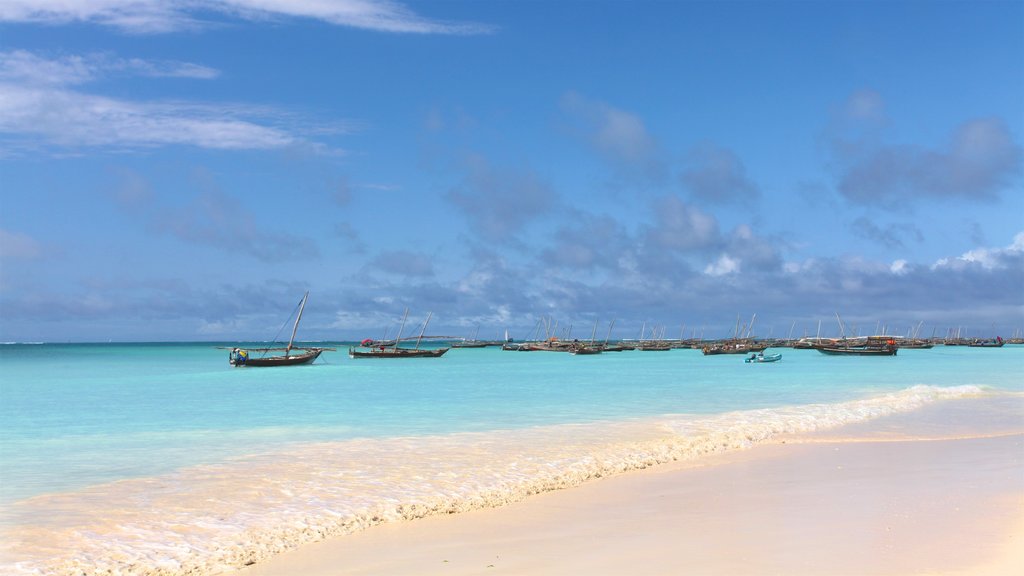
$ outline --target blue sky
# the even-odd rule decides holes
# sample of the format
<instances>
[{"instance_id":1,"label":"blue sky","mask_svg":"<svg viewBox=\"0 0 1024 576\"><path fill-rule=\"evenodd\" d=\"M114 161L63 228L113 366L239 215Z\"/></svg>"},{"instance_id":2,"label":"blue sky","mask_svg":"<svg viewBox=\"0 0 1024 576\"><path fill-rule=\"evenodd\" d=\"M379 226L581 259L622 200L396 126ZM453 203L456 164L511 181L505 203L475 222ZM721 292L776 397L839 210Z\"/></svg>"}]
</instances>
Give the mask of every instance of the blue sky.
<instances>
[{"instance_id":1,"label":"blue sky","mask_svg":"<svg viewBox=\"0 0 1024 576\"><path fill-rule=\"evenodd\" d=\"M392 2L332 0L79 0L4 0L0 2L0 341L219 340L272 338L306 289L311 293L300 336L340 340L393 333L405 307L415 323L432 311L434 334L527 336L542 316L581 337L615 319L617 337L636 337L645 323L675 335L725 336L756 313L756 335L836 331L835 314L862 333L922 326L926 336L961 327L970 333L1011 335L1024 321L1024 2L941 2Z\"/></svg>"}]
</instances>

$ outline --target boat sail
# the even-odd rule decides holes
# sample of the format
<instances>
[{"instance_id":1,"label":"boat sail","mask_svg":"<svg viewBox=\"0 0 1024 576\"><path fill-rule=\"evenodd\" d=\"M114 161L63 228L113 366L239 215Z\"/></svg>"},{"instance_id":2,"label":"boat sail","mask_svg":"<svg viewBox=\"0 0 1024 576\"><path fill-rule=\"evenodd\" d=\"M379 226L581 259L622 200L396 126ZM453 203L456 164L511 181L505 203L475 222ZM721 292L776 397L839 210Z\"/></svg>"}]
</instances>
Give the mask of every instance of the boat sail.
<instances>
[{"instance_id":1,"label":"boat sail","mask_svg":"<svg viewBox=\"0 0 1024 576\"><path fill-rule=\"evenodd\" d=\"M295 347L294 343L297 330L308 296L308 290L301 300L291 336L287 347L242 348L238 347L232 348L229 354L229 364L236 367L265 367L298 365L311 363L319 357L322 352L335 350L331 348L305 347ZM284 351L283 354L266 355L269 353ZM259 357L253 354L260 353Z\"/></svg>"}]
</instances>

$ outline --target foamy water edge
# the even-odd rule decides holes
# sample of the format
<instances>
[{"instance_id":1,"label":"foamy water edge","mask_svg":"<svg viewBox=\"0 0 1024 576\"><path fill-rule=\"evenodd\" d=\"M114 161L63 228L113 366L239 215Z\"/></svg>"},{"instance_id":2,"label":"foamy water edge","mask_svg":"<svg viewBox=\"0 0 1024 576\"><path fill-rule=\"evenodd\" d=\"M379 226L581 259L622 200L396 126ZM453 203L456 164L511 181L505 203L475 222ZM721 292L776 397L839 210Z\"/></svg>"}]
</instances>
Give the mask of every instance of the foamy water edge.
<instances>
[{"instance_id":1,"label":"foamy water edge","mask_svg":"<svg viewBox=\"0 0 1024 576\"><path fill-rule=\"evenodd\" d=\"M252 456L215 465L191 467L168 475L114 482L71 493L47 495L16 503L11 509L24 520L4 533L0 573L17 574L204 575L231 571L305 544L384 523L500 506L540 493L577 486L594 478L753 447L781 435L814 432L913 410L937 401L985 395L979 386L936 387L924 385L850 402L740 411L708 416L670 415L642 421L549 426L520 430L408 438L370 439L304 445L285 452Z\"/></svg>"}]
</instances>

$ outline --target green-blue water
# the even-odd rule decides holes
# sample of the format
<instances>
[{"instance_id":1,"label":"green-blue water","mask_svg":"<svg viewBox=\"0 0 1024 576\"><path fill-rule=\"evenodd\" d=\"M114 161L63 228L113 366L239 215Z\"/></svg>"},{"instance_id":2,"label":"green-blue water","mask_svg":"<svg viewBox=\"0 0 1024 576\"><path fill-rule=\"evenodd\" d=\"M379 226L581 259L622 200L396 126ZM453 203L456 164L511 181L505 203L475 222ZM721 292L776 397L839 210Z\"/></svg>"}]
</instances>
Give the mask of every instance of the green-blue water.
<instances>
[{"instance_id":1,"label":"green-blue water","mask_svg":"<svg viewBox=\"0 0 1024 576\"><path fill-rule=\"evenodd\" d=\"M830 425L838 412L803 409L808 406L838 406L923 385L931 389L976 386L988 391L1024 392L1024 347L985 349L940 346L930 350L901 350L895 358L828 357L815 351L782 349L783 361L773 364L745 364L741 355L704 356L697 350L607 353L588 357L546 352L507 352L496 348L452 350L439 359L350 360L342 344L312 365L277 368L231 368L225 351L205 342L181 344L0 345L0 498L8 525L60 521L43 518L57 492L73 500L89 493L113 497L132 482L159 482L185 494L203 466L234 466L255 454L300 454L330 446L329 458L346 453L330 470L307 472L322 480L302 479L307 490L333 490L341 480L329 475L337 468L358 467L362 483L392 486L384 497L401 500L406 480L398 481L389 467L375 479L375 467L405 450L418 451L413 477L420 477L448 454L477 450L513 436L544 453L546 442L556 454L545 466L575 466L571 446L593 451L597 441L566 440L572 427L606 422L599 435L604 443L613 439L615 424L685 416L690 419L769 409ZM76 521L88 523L88 504L77 511ZM309 513L288 503L279 512ZM446 480L444 490L463 490L465 486ZM495 456L493 466L503 465L505 456Z\"/></svg>"}]
</instances>

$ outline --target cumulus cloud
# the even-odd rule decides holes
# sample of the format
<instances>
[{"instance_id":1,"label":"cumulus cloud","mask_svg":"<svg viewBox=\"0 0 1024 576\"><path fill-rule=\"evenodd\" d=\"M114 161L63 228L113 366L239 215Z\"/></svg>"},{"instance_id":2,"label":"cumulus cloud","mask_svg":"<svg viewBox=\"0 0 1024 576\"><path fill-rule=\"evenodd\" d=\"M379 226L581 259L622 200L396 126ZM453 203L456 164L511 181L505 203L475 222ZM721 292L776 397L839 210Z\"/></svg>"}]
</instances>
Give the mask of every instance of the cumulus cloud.
<instances>
[{"instance_id":1,"label":"cumulus cloud","mask_svg":"<svg viewBox=\"0 0 1024 576\"><path fill-rule=\"evenodd\" d=\"M681 183L691 194L693 198L712 203L740 203L756 199L759 195L758 187L746 174L745 168L741 160L733 151L710 144L705 144L691 150L685 159L685 164L680 176Z\"/></svg>"},{"instance_id":2,"label":"cumulus cloud","mask_svg":"<svg viewBox=\"0 0 1024 576\"><path fill-rule=\"evenodd\" d=\"M647 244L653 248L681 251L701 250L720 246L721 237L717 220L714 216L684 202L676 196L668 196L655 202L655 222L647 231Z\"/></svg>"},{"instance_id":3,"label":"cumulus cloud","mask_svg":"<svg viewBox=\"0 0 1024 576\"><path fill-rule=\"evenodd\" d=\"M191 63L118 59L108 55L69 56L49 58L23 51L0 53L0 139L9 150L36 149L47 146L68 149L91 147L127 149L174 145L187 145L213 149L274 149L296 146L322 147L279 125L295 126L292 115L265 108L235 104L207 104L176 101L138 102L82 92L73 87L97 80L114 72L148 76L207 79L217 77L215 70Z\"/></svg>"},{"instance_id":4,"label":"cumulus cloud","mask_svg":"<svg viewBox=\"0 0 1024 576\"><path fill-rule=\"evenodd\" d=\"M960 198L976 200L990 200L996 198L1021 174L1022 149L1013 139L1004 122L997 118L982 118L968 121L957 127L945 145L932 147L908 144L887 144L868 141L851 141L835 135L833 146L843 167L837 188L845 198L854 203L890 206L906 205L924 198Z\"/></svg>"},{"instance_id":5,"label":"cumulus cloud","mask_svg":"<svg viewBox=\"0 0 1024 576\"><path fill-rule=\"evenodd\" d=\"M618 172L655 181L664 180L667 168L663 152L655 139L649 132L641 118L634 114L614 107L606 103L588 99L573 91L562 97L561 106L569 119L575 122L575 128L584 141Z\"/></svg>"},{"instance_id":6,"label":"cumulus cloud","mask_svg":"<svg viewBox=\"0 0 1024 576\"><path fill-rule=\"evenodd\" d=\"M482 34L492 32L494 27L478 23L446 22L422 17L403 4L390 0L206 0L199 2L192 0L8 0L0 5L0 21L47 24L90 23L113 27L129 33L152 34L203 28L211 25L210 17L233 18L253 21L270 19L297 18L315 19L329 24L396 33L441 34Z\"/></svg>"},{"instance_id":7,"label":"cumulus cloud","mask_svg":"<svg viewBox=\"0 0 1024 576\"><path fill-rule=\"evenodd\" d=\"M496 168L480 156L468 158L466 177L462 183L450 191L447 197L468 217L471 228L484 239L497 242L514 242L516 236L528 223L552 210L556 204L557 195L547 182L530 170L517 171Z\"/></svg>"},{"instance_id":8,"label":"cumulus cloud","mask_svg":"<svg viewBox=\"0 0 1024 576\"><path fill-rule=\"evenodd\" d=\"M711 276L722 276L740 272L740 262L725 253L714 262L707 265L704 270L704 274Z\"/></svg>"},{"instance_id":9,"label":"cumulus cloud","mask_svg":"<svg viewBox=\"0 0 1024 576\"><path fill-rule=\"evenodd\" d=\"M1001 270L1013 267L1024 269L1024 232L1019 232L1014 238L1011 244L1002 248L980 248L968 251L958 257L941 259L935 262L931 268L935 270L945 269L960 270L973 267L977 267L986 270Z\"/></svg>"},{"instance_id":10,"label":"cumulus cloud","mask_svg":"<svg viewBox=\"0 0 1024 576\"><path fill-rule=\"evenodd\" d=\"M575 218L573 224L563 226L556 231L549 246L542 251L541 258L546 264L580 270L595 268L604 268L613 269L618 268L622 255L634 241L620 223L610 216L595 216L583 214Z\"/></svg>"}]
</instances>

